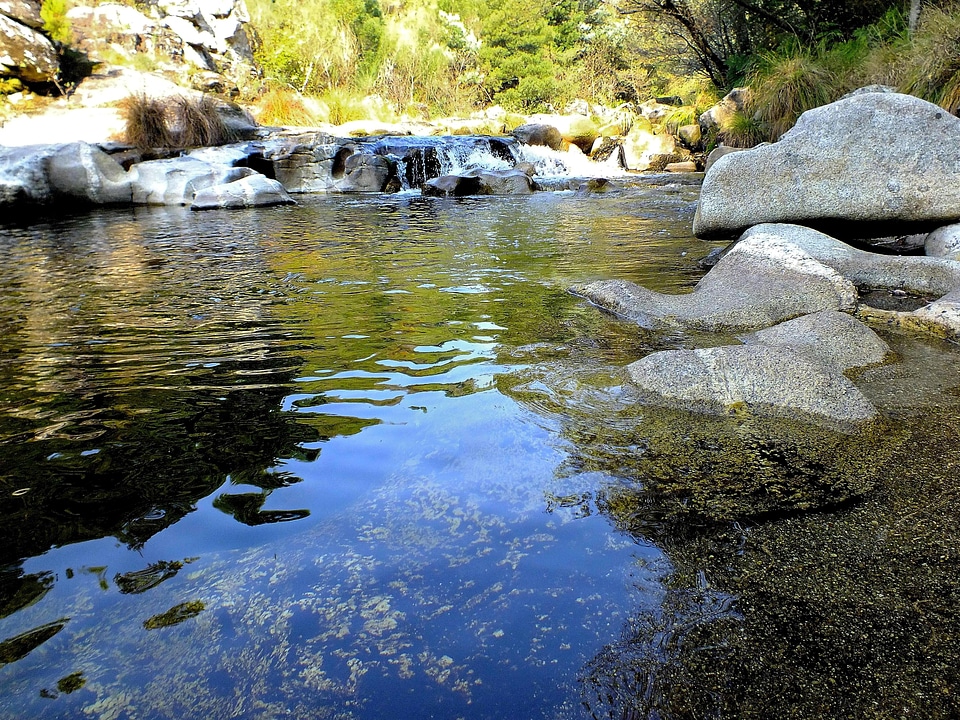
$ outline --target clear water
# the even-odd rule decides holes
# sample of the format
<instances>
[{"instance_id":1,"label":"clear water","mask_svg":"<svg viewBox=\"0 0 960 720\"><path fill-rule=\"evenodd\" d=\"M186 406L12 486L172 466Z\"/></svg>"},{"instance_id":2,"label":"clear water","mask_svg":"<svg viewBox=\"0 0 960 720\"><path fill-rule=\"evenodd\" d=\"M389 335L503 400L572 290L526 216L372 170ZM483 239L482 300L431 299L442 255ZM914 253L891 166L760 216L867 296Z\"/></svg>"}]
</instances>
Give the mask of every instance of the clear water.
<instances>
[{"instance_id":1,"label":"clear water","mask_svg":"<svg viewBox=\"0 0 960 720\"><path fill-rule=\"evenodd\" d=\"M644 352L636 332L566 293L572 283L615 275L678 291L698 280L696 260L711 248L688 235L695 189L676 187L602 198L547 192L531 198L448 201L403 197L304 197L299 207L220 213L165 208L108 211L0 228L0 484L4 565L0 713L4 717L582 717L582 670L638 609L659 603L669 562L659 547L614 529L590 499L600 487L620 482L611 474L559 472L570 451L559 432L564 402L542 381L563 367L565 380L616 398L619 390L610 369ZM542 405L519 402L511 387L539 389Z\"/></svg>"},{"instance_id":2,"label":"clear water","mask_svg":"<svg viewBox=\"0 0 960 720\"><path fill-rule=\"evenodd\" d=\"M883 331L895 360L863 372L856 381L886 417L880 436L840 439L830 452L857 459L872 493L836 508L693 527L666 521L640 467L658 468L645 410L636 408L620 367L654 350L730 340L644 331L602 313L567 292L571 284L617 276L668 292L687 291L702 275L695 262L712 248L690 235L695 186L637 187L601 196L545 192L526 198L302 197L300 207L199 213L174 208L124 209L0 226L0 718L618 718L960 718L960 354L955 344ZM706 420L691 418L684 432L700 456L662 457L668 476L694 475L717 458ZM729 422L760 471L784 462L750 417Z\"/></svg>"}]
</instances>

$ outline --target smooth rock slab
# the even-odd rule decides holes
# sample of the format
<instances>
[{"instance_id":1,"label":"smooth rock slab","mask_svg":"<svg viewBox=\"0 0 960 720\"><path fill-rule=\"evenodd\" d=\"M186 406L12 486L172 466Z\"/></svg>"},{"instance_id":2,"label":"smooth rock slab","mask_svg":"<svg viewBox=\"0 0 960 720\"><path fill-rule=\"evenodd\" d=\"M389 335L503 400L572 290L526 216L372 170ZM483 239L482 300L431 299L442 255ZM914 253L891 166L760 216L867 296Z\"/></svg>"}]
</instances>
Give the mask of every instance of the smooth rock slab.
<instances>
[{"instance_id":1,"label":"smooth rock slab","mask_svg":"<svg viewBox=\"0 0 960 720\"><path fill-rule=\"evenodd\" d=\"M872 330L848 314L835 311L824 311L807 315L739 337L746 345L761 345L789 349L806 355L817 362L840 372L882 363L890 352L889 346Z\"/></svg>"},{"instance_id":2,"label":"smooth rock slab","mask_svg":"<svg viewBox=\"0 0 960 720\"><path fill-rule=\"evenodd\" d=\"M259 174L253 174L229 183L203 188L196 193L191 209L196 210L259 207L289 204L296 204L280 183Z\"/></svg>"},{"instance_id":3,"label":"smooth rock slab","mask_svg":"<svg viewBox=\"0 0 960 720\"><path fill-rule=\"evenodd\" d=\"M898 289L917 294L941 296L960 287L960 262L944 258L887 255L860 250L818 231L803 226L786 224L764 224L749 229L740 238L740 243L755 237L773 237L797 247L820 263L829 267L857 286L875 288Z\"/></svg>"},{"instance_id":4,"label":"smooth rock slab","mask_svg":"<svg viewBox=\"0 0 960 720\"><path fill-rule=\"evenodd\" d=\"M905 228L928 229L960 220L960 120L938 106L912 96L895 93L862 93L803 113L794 127L775 143L724 156L711 167L704 180L693 232L700 237L731 236L760 223L795 223L828 229L835 228L867 236L872 229L887 235Z\"/></svg>"},{"instance_id":5,"label":"smooth rock slab","mask_svg":"<svg viewBox=\"0 0 960 720\"><path fill-rule=\"evenodd\" d=\"M654 353L628 366L629 376L641 391L641 401L649 404L716 414L745 410L756 414L825 423L839 427L850 426L876 418L877 411L856 386L839 371L804 354L798 354L794 348L759 345L745 345L692 350L675 350Z\"/></svg>"},{"instance_id":6,"label":"smooth rock slab","mask_svg":"<svg viewBox=\"0 0 960 720\"><path fill-rule=\"evenodd\" d=\"M189 155L173 159L149 161L137 164L130 171L132 179L132 199L135 204L160 205L192 205L198 191L209 187L226 184L253 174L254 170L244 167L232 167L207 163Z\"/></svg>"},{"instance_id":7,"label":"smooth rock slab","mask_svg":"<svg viewBox=\"0 0 960 720\"><path fill-rule=\"evenodd\" d=\"M688 295L668 295L652 291L623 280L601 281L573 288L573 292L582 295L602 307L632 320L649 329L676 327L708 331L747 330L765 327L798 316L823 310L854 310L857 300L856 287L833 269L815 259L800 247L773 234L757 232L741 241L725 255Z\"/></svg>"}]
</instances>

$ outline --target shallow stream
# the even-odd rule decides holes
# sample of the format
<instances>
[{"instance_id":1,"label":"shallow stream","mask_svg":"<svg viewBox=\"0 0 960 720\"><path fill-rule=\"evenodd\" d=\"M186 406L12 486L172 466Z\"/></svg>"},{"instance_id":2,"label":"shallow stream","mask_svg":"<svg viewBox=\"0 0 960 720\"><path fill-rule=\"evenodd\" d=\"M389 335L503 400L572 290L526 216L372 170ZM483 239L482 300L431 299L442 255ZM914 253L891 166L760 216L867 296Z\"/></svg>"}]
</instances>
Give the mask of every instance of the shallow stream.
<instances>
[{"instance_id":1,"label":"shallow stream","mask_svg":"<svg viewBox=\"0 0 960 720\"><path fill-rule=\"evenodd\" d=\"M696 262L713 247L689 235L697 187L670 183L599 196L549 191L523 198L423 199L417 195L301 197L299 207L200 213L178 208L117 209L0 228L0 718L449 718L954 717L958 716L960 437L958 349L944 342L886 335L902 362L870 370L860 382L890 423L886 434L860 450L884 458L864 497L819 511L684 522L665 510L630 458L644 455L643 419L619 369L653 350L731 340L639 331L566 292L572 284L621 277L667 292L685 292L703 275Z\"/></svg>"}]
</instances>

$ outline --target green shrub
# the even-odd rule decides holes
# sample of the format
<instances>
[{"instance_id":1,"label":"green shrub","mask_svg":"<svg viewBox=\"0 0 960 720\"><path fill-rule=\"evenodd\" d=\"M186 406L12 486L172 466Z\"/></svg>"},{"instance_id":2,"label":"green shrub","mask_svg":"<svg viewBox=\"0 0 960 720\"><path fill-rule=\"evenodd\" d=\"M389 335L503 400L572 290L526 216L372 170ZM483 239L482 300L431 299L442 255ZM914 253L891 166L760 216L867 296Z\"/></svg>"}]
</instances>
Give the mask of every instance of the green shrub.
<instances>
[{"instance_id":1,"label":"green shrub","mask_svg":"<svg viewBox=\"0 0 960 720\"><path fill-rule=\"evenodd\" d=\"M54 41L65 45L71 45L74 41L71 24L66 15L69 8L67 0L43 0L40 11L41 18L44 24L43 28L47 35Z\"/></svg>"},{"instance_id":2,"label":"green shrub","mask_svg":"<svg viewBox=\"0 0 960 720\"><path fill-rule=\"evenodd\" d=\"M960 108L960 9L929 8L921 17L920 25L914 36L908 53L901 60L903 72L900 84L902 90L936 103L955 114Z\"/></svg>"},{"instance_id":3,"label":"green shrub","mask_svg":"<svg viewBox=\"0 0 960 720\"><path fill-rule=\"evenodd\" d=\"M724 144L732 147L749 148L767 140L769 136L769 128L754 115L742 112L736 112L723 125L720 130L720 138Z\"/></svg>"},{"instance_id":4,"label":"green shrub","mask_svg":"<svg viewBox=\"0 0 960 720\"><path fill-rule=\"evenodd\" d=\"M254 112L259 123L266 125L285 126L316 126L321 120L315 109L310 107L307 100L302 94L288 88L274 87L267 90L256 100Z\"/></svg>"}]
</instances>

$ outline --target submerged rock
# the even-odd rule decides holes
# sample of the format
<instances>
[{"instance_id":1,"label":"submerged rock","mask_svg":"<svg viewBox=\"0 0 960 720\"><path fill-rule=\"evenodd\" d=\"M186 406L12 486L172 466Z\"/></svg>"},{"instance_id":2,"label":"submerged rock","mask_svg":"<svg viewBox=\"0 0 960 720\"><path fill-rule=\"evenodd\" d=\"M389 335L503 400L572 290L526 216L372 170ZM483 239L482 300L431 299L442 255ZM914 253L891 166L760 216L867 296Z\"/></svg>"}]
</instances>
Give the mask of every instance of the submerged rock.
<instances>
[{"instance_id":1,"label":"submerged rock","mask_svg":"<svg viewBox=\"0 0 960 720\"><path fill-rule=\"evenodd\" d=\"M645 403L712 413L739 412L811 421L841 428L875 418L877 410L843 373L848 370L881 363L891 350L872 330L845 313L826 311L807 315L742 337L746 345L656 352L627 367L630 378L640 389Z\"/></svg>"},{"instance_id":2,"label":"submerged rock","mask_svg":"<svg viewBox=\"0 0 960 720\"><path fill-rule=\"evenodd\" d=\"M894 93L862 93L803 113L794 127L777 142L723 157L715 163L705 177L693 232L699 237L731 236L760 223L795 223L862 233L879 228L885 236L904 228L926 229L960 220L960 120L939 107L916 97Z\"/></svg>"}]
</instances>

